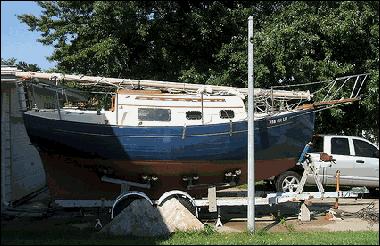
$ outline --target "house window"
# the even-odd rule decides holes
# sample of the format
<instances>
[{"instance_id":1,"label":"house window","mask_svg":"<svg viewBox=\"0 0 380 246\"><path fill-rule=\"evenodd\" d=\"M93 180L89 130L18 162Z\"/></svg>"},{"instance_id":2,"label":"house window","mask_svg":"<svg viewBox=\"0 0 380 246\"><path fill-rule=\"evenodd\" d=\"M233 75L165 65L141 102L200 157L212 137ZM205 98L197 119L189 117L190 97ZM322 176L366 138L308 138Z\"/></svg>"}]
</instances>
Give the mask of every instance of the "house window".
<instances>
[{"instance_id":1,"label":"house window","mask_svg":"<svg viewBox=\"0 0 380 246\"><path fill-rule=\"evenodd\" d=\"M234 111L230 110L221 110L220 113L220 118L223 119L230 119L234 118Z\"/></svg>"},{"instance_id":2,"label":"house window","mask_svg":"<svg viewBox=\"0 0 380 246\"><path fill-rule=\"evenodd\" d=\"M186 112L186 118L189 120L198 120L202 119L202 113L198 111L190 111Z\"/></svg>"},{"instance_id":3,"label":"house window","mask_svg":"<svg viewBox=\"0 0 380 246\"><path fill-rule=\"evenodd\" d=\"M138 120L143 121L170 121L171 119L171 113L170 109L166 109L146 108L139 108L138 111Z\"/></svg>"}]
</instances>

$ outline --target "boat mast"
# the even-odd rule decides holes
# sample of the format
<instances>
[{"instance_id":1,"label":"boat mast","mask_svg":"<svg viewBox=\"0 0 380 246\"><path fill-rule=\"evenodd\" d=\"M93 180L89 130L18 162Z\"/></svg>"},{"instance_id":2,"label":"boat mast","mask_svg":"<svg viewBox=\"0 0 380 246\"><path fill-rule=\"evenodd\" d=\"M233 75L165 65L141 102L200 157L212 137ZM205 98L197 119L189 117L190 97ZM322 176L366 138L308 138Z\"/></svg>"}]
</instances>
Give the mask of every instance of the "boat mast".
<instances>
[{"instance_id":1,"label":"boat mast","mask_svg":"<svg viewBox=\"0 0 380 246\"><path fill-rule=\"evenodd\" d=\"M110 78L90 76L76 75L57 73L31 72L16 72L16 77L20 78L23 80L29 80L36 79L44 81L47 83L56 77L58 81L73 81L83 85L103 86L107 86L121 88L127 86L145 87L170 90L185 91L196 93L198 90L207 88L212 94L219 93L228 93L238 95L244 97L248 94L248 88L241 88L224 86L210 85L195 84L176 82L165 81L145 80ZM273 90L273 95L274 99L300 99L309 100L313 97L310 91L305 91ZM272 92L270 89L255 88L255 96L260 97L270 97Z\"/></svg>"}]
</instances>

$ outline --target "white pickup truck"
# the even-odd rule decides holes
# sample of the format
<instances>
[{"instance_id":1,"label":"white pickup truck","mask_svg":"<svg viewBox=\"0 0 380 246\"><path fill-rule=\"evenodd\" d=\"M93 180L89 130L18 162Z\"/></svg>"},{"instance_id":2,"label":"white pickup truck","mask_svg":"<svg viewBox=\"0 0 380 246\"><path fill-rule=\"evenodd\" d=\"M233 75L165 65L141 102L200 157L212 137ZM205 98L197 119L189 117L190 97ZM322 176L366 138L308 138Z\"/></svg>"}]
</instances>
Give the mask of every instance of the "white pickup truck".
<instances>
[{"instance_id":1,"label":"white pickup truck","mask_svg":"<svg viewBox=\"0 0 380 246\"><path fill-rule=\"evenodd\" d=\"M316 165L320 165L320 153L325 153L332 156L335 161L328 168L323 165L319 169L319 175L323 186L336 185L336 171L340 170L340 186L366 186L369 190L373 190L379 187L379 147L364 138L353 136L327 135L315 135L313 138L311 148L308 152ZM297 166L273 178L271 182L275 185L276 191L283 192L295 191L300 183L303 171L302 165L295 165ZM309 176L306 182L307 185L316 185L312 176Z\"/></svg>"}]
</instances>

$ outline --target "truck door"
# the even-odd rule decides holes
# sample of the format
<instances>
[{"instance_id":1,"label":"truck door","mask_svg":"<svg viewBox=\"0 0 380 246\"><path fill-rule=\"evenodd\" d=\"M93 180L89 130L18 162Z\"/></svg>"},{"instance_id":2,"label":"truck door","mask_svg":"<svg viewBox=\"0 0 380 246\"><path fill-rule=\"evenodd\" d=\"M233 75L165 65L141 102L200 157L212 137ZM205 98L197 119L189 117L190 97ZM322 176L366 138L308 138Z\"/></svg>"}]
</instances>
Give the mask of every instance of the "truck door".
<instances>
[{"instance_id":1,"label":"truck door","mask_svg":"<svg viewBox=\"0 0 380 246\"><path fill-rule=\"evenodd\" d=\"M360 186L379 187L379 152L377 148L373 145L365 141L358 139L353 139L354 152L354 159L355 181L354 185Z\"/></svg>"},{"instance_id":2,"label":"truck door","mask_svg":"<svg viewBox=\"0 0 380 246\"><path fill-rule=\"evenodd\" d=\"M332 185L336 184L336 171L340 169L340 184L343 185L348 185L348 186L352 185L352 179L354 175L354 168L355 158L351 152L349 143L349 139L345 137L331 137L331 154L336 161L332 164L330 168L326 168L326 173L327 181L326 179L327 184Z\"/></svg>"}]
</instances>

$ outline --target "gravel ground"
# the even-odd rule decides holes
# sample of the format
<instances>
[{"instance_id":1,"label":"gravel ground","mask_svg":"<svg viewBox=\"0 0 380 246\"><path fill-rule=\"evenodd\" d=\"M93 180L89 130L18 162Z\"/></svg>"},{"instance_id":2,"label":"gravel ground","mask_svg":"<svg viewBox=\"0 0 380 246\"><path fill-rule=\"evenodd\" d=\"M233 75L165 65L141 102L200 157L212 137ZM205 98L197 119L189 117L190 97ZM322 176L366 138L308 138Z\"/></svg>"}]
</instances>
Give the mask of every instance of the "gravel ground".
<instances>
[{"instance_id":1,"label":"gravel ground","mask_svg":"<svg viewBox=\"0 0 380 246\"><path fill-rule=\"evenodd\" d=\"M259 230L263 229L274 232L279 231L368 231L379 231L379 199L370 198L366 199L355 199L351 198L339 199L339 205L338 209L332 210L338 212L333 219L329 220L330 217L326 215L329 209L334 207L335 198L320 200L311 200L312 204L308 206L311 212L311 221L307 222L302 222L298 220L299 204L285 204L274 208L262 206L256 208L256 210L261 210L262 215L258 215L255 219L255 230ZM240 219L236 217L224 222L223 226L216 228L220 231L227 232L236 232L245 231L247 227L247 223L244 217L246 210L241 213ZM377 222L373 220L368 220L368 218L377 218ZM280 217L276 212L280 211ZM215 223L207 222L213 225ZM267 216L264 211L267 211Z\"/></svg>"}]
</instances>

